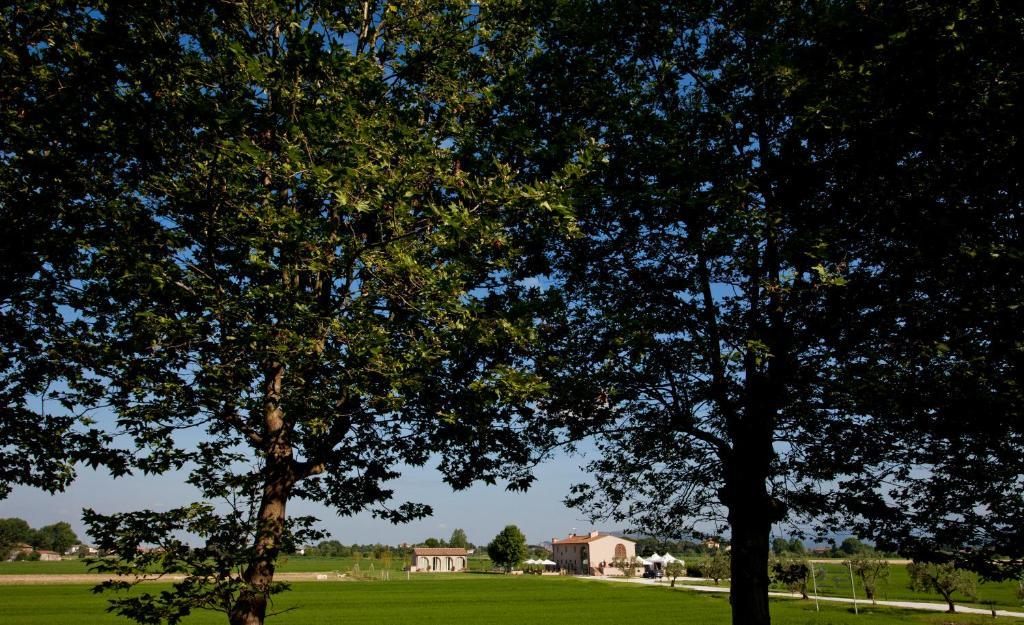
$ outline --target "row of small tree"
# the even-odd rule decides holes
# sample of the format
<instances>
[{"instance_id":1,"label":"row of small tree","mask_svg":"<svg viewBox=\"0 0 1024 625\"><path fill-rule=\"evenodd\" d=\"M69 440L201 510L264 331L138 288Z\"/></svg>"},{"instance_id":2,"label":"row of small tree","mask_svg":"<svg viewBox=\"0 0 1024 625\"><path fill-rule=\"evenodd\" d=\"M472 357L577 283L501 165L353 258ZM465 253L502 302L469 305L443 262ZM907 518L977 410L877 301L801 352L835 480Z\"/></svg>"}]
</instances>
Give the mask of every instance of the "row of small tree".
<instances>
[{"instance_id":1,"label":"row of small tree","mask_svg":"<svg viewBox=\"0 0 1024 625\"><path fill-rule=\"evenodd\" d=\"M936 592L948 605L948 612L956 612L953 595L961 594L971 598L976 598L977 576L972 572L959 568L952 562L941 563L911 562L907 567L910 589L919 592ZM800 593L803 599L809 599L809 585L824 576L825 569L805 559L777 557L771 561L770 575L772 582L796 593ZM865 550L856 553L842 563L850 570L851 577L859 580L866 599L873 602L877 600L878 586L890 578L890 563L885 557L875 552Z\"/></svg>"},{"instance_id":2,"label":"row of small tree","mask_svg":"<svg viewBox=\"0 0 1024 625\"><path fill-rule=\"evenodd\" d=\"M910 589L919 592L934 592L940 595L947 604L951 613L955 611L954 595L959 594L976 599L977 576L970 571L956 567L953 562L941 563L913 562L907 565ZM825 569L803 558L787 557L783 555L774 557L770 564L770 578L774 584L783 586L792 592L799 592L804 599L809 599L809 585L824 575ZM884 555L870 549L859 549L843 562L860 583L867 600L876 602L878 586L890 578L890 563ZM731 564L729 554L722 550L715 550L685 566L678 560L665 565L663 572L673 588L677 579L686 574L713 580L717 586L721 580L729 577ZM636 558L615 560L614 566L621 571L624 577L632 577L638 563ZM1024 599L1024 585L1019 593Z\"/></svg>"}]
</instances>

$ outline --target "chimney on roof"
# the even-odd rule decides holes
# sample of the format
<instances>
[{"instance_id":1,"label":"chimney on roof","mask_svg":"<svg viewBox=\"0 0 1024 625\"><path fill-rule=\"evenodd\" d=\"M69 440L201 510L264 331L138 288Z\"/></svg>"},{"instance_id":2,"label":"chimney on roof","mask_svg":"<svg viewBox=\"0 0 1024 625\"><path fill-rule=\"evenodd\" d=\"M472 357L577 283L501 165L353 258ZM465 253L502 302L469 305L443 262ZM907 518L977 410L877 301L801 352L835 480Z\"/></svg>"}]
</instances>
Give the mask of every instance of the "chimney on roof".
<instances>
[{"instance_id":1,"label":"chimney on roof","mask_svg":"<svg viewBox=\"0 0 1024 625\"><path fill-rule=\"evenodd\" d=\"M595 530L594 530L589 533L589 537L592 538L597 537L599 534L599 532Z\"/></svg>"}]
</instances>

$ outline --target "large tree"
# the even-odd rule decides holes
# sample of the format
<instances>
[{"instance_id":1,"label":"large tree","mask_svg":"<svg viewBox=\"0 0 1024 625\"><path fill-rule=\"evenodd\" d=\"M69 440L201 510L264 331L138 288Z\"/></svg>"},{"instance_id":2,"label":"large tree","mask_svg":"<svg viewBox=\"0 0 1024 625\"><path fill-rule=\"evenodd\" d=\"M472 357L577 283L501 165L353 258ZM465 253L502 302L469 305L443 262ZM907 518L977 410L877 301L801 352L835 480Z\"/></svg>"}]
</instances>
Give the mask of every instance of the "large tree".
<instances>
[{"instance_id":1,"label":"large tree","mask_svg":"<svg viewBox=\"0 0 1024 625\"><path fill-rule=\"evenodd\" d=\"M468 542L467 536L464 530L460 528L456 528L452 533L448 543L449 546L459 548L467 548L469 543Z\"/></svg>"},{"instance_id":2,"label":"large tree","mask_svg":"<svg viewBox=\"0 0 1024 625\"><path fill-rule=\"evenodd\" d=\"M8 518L0 519L0 558L6 559L15 546L21 543L28 543L32 538L33 530L29 524L23 519L14 517L15 518Z\"/></svg>"},{"instance_id":3,"label":"large tree","mask_svg":"<svg viewBox=\"0 0 1024 625\"><path fill-rule=\"evenodd\" d=\"M577 192L581 236L556 252L555 286L565 303L562 316L549 318L551 355L538 360L554 379L554 392L545 407L572 438L600 433L592 483L579 486L570 501L598 516L628 519L652 534L685 535L697 521L728 525L731 538L733 621L743 625L768 623L768 553L772 524L843 511L865 537L924 547L945 544L1021 562L1021 392L1021 286L1004 278L1019 273L1021 261L1019 146L1011 126L1020 94L1021 58L1014 50L1023 25L1015 8L981 3L765 2L569 2L554 5L542 36L546 53L523 74L533 98L516 111L523 126L545 133L532 158L539 168L584 137L598 137L607 160Z\"/></svg>"},{"instance_id":4,"label":"large tree","mask_svg":"<svg viewBox=\"0 0 1024 625\"><path fill-rule=\"evenodd\" d=\"M310 518L291 518L287 508L296 497L323 501L344 515L366 510L396 522L431 513L420 503L389 504L399 465L425 465L435 452L444 478L454 487L506 477L511 488L526 487L533 476L514 467L529 459L537 430L521 427L543 385L529 370L534 315L522 294L536 240L567 225L556 182L514 170L489 151L477 121L489 118L493 91L512 63L531 52L531 39L485 7L448 1L366 2L181 2L22 3L5 9L7 52L22 78L23 110L5 111L5 126L18 131L24 117L54 122L20 144L4 145L6 189L27 190L3 196L4 214L33 216L12 231L28 232L25 276L54 276L23 298L34 303L45 290L48 320L40 339L62 378L52 389L41 382L15 392L14 404L33 392L58 402L68 419L89 419L119 443L91 461L108 461L115 472L185 470L205 501L163 512L85 513L91 535L121 558L99 564L106 571L142 575L153 570L186 574L170 593L144 593L115 601L117 611L139 620L176 622L195 609L223 610L234 625L264 622L278 555L317 537ZM36 185L92 179L99 181L41 197ZM35 365L33 352L0 363L10 369ZM59 249L47 248L49 231L60 231ZM202 538L200 546L182 543L182 531Z\"/></svg>"},{"instance_id":5,"label":"large tree","mask_svg":"<svg viewBox=\"0 0 1024 625\"><path fill-rule=\"evenodd\" d=\"M50 525L44 526L33 532L31 543L34 547L56 551L57 553L64 554L74 545L78 542L78 538L68 522L59 522Z\"/></svg>"},{"instance_id":6,"label":"large tree","mask_svg":"<svg viewBox=\"0 0 1024 625\"><path fill-rule=\"evenodd\" d=\"M525 537L516 525L509 525L499 532L487 546L487 553L493 563L501 567L508 573L526 558L528 551Z\"/></svg>"}]
</instances>

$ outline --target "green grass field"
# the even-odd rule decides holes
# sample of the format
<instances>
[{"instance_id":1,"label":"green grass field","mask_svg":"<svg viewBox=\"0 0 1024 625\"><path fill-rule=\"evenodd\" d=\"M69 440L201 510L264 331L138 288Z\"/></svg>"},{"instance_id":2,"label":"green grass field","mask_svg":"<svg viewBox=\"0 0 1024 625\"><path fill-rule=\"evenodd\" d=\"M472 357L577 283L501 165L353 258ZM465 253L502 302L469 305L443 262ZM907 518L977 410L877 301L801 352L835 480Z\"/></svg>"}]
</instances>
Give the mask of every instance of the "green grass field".
<instances>
[{"instance_id":1,"label":"green grass field","mask_svg":"<svg viewBox=\"0 0 1024 625\"><path fill-rule=\"evenodd\" d=\"M61 561L38 561L0 562L0 575L28 575L39 574L43 575L82 574L90 572L82 560L63 560ZM282 572L350 572L356 563L356 559L350 557L340 558L297 556L289 556L279 561L278 570ZM385 567L383 561L365 557L358 560L360 571L364 573L381 570L400 571L408 564L408 558L393 557L390 567ZM485 556L471 556L468 560L470 571L483 571L492 569L491 561Z\"/></svg>"},{"instance_id":2,"label":"green grass field","mask_svg":"<svg viewBox=\"0 0 1024 625\"><path fill-rule=\"evenodd\" d=\"M0 575L31 575L38 574L42 575L59 574L81 574L89 572L83 562L79 560L63 560L59 561L6 561L0 562Z\"/></svg>"},{"instance_id":3,"label":"green grass field","mask_svg":"<svg viewBox=\"0 0 1024 625\"><path fill-rule=\"evenodd\" d=\"M34 561L0 562L0 575L26 575L39 574L43 575L82 574L90 572L83 560L63 560L61 561ZM352 558L337 558L293 556L281 558L278 570L290 572L315 572L338 571L349 572L357 561ZM382 561L364 558L359 561L361 571L369 571L371 563L376 571L384 568ZM399 571L406 563L405 559L394 558L389 570Z\"/></svg>"},{"instance_id":4,"label":"green grass field","mask_svg":"<svg viewBox=\"0 0 1024 625\"><path fill-rule=\"evenodd\" d=\"M397 581L385 582L310 582L294 584L292 590L276 599L275 610L295 608L268 621L279 625L335 625L339 623L358 623L362 625L416 625L458 623L478 625L522 625L526 623L548 623L598 625L620 625L624 622L665 622L681 625L723 625L729 622L728 597L666 588L535 576L461 575L455 576L413 575L414 582ZM68 585L0 586L0 621L5 625L105 625L126 624L130 622L105 612L107 598L90 594L90 586ZM772 601L773 622L780 625L879 625L895 623L948 624L979 624L991 622L991 617L933 614L881 608L864 608L857 617L848 606L822 605L822 612L815 612L813 602L794 600ZM227 619L217 613L200 613L186 620L187 625L223 625ZM149 591L161 590L161 585L151 585Z\"/></svg>"}]
</instances>

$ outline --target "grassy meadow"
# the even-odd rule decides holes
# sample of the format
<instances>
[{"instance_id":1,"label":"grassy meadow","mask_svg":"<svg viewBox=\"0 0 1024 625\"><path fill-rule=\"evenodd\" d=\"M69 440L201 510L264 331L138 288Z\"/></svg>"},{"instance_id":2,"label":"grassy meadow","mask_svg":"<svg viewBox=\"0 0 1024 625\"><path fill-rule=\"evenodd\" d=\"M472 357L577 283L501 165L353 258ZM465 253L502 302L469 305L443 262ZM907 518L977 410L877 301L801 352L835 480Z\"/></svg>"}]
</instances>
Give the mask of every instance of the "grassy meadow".
<instances>
[{"instance_id":1,"label":"grassy meadow","mask_svg":"<svg viewBox=\"0 0 1024 625\"><path fill-rule=\"evenodd\" d=\"M352 622L362 625L419 625L461 623L480 625L522 625L526 623L550 623L608 625L651 620L679 625L723 625L729 622L728 596L656 587L548 577L483 575L413 575L412 581L364 582L306 582L293 584L292 590L277 598L273 609L286 611L268 622L281 625L333 625ZM106 597L91 594L89 585L0 585L0 621L5 625L122 625L130 622L105 612ZM779 625L879 625L896 623L943 624L979 624L992 622L990 617L936 614L881 608L863 608L857 617L850 606L822 604L821 612L815 612L813 602L786 599L772 601L773 622ZM184 621L189 625L225 625L225 616L215 613L198 613ZM154 584L146 587L151 592L162 590L165 586Z\"/></svg>"},{"instance_id":2,"label":"grassy meadow","mask_svg":"<svg viewBox=\"0 0 1024 625\"><path fill-rule=\"evenodd\" d=\"M385 569L395 572L402 571L408 564L408 558L393 556L390 566L385 566L383 560L363 557L359 559L348 557L341 558L306 556L291 556L280 559L278 566L278 572L335 572L350 573L358 563L360 573L378 572ZM90 573L84 561L75 559L56 561L28 561L0 562L0 575L52 575L85 574ZM492 569L492 562L485 556L469 556L468 563L471 571L486 571Z\"/></svg>"}]
</instances>

